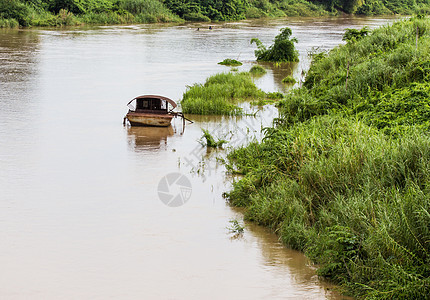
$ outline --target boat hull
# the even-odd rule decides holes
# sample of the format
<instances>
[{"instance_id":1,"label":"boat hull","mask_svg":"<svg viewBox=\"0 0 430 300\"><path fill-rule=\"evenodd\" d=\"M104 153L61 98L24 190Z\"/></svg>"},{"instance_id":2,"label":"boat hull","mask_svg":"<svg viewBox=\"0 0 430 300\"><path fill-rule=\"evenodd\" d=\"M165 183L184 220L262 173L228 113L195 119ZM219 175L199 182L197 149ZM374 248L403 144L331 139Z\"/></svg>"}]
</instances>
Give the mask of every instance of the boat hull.
<instances>
[{"instance_id":1,"label":"boat hull","mask_svg":"<svg viewBox=\"0 0 430 300\"><path fill-rule=\"evenodd\" d=\"M147 126L166 127L170 125L171 121L174 116L173 114L159 114L141 113L129 112L126 116L126 117L132 126Z\"/></svg>"}]
</instances>

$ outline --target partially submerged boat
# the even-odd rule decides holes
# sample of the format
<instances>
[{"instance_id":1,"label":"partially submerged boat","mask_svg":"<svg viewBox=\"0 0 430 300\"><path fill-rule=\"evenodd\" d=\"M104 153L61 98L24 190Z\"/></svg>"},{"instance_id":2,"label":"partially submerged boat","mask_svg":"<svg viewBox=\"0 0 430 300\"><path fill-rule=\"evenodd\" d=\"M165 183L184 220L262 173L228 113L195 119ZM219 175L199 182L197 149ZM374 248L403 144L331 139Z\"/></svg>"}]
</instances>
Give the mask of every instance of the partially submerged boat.
<instances>
[{"instance_id":1,"label":"partially submerged boat","mask_svg":"<svg viewBox=\"0 0 430 300\"><path fill-rule=\"evenodd\" d=\"M161 96L157 95L142 95L144 96L139 96L131 100L127 105L129 107L129 111L124 118L124 125L127 119L132 126L149 126L166 127L170 125L172 118L178 116L182 116L182 114L177 112L173 112L173 109L177 107L177 104L172 100L166 97ZM173 108L169 109L169 106Z\"/></svg>"}]
</instances>

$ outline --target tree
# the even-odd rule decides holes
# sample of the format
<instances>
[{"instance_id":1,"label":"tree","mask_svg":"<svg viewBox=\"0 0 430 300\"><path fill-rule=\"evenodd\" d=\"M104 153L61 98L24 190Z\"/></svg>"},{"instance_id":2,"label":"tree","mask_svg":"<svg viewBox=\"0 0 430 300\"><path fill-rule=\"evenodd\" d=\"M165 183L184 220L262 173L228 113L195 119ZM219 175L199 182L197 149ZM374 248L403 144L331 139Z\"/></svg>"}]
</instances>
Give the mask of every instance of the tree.
<instances>
[{"instance_id":1,"label":"tree","mask_svg":"<svg viewBox=\"0 0 430 300\"><path fill-rule=\"evenodd\" d=\"M275 37L274 44L267 49L266 48L259 39L255 38L251 39L251 44L255 42L258 48L255 52L255 55L258 61L286 62L299 62L298 52L295 48L296 38L292 38L290 39L292 32L290 28L286 27L287 28L280 29L281 33Z\"/></svg>"}]
</instances>

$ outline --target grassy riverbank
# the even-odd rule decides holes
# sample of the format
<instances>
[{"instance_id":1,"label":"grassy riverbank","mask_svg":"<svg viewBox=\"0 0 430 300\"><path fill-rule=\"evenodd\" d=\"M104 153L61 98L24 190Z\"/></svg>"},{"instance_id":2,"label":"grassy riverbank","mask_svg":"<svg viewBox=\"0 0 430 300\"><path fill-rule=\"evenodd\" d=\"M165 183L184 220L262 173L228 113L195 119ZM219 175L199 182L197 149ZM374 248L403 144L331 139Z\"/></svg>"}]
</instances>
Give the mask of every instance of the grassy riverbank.
<instances>
[{"instance_id":1,"label":"grassy riverbank","mask_svg":"<svg viewBox=\"0 0 430 300\"><path fill-rule=\"evenodd\" d=\"M186 0L182 1L170 0L27 0L0 0L0 27L57 26L63 26L85 24L120 24L193 21L202 22L236 20L269 17L302 16L313 16L336 15L341 13L367 15L406 14L419 13L427 15L430 11L428 0L383 1L379 0L359 1L340 0L336 1L321 0L317 1L295 0L230 0L226 1L206 0Z\"/></svg>"},{"instance_id":2,"label":"grassy riverbank","mask_svg":"<svg viewBox=\"0 0 430 300\"><path fill-rule=\"evenodd\" d=\"M254 142L245 147L234 150L228 156L228 170L242 175L226 196L232 205L246 207L246 218L275 230L286 245L303 251L319 265L318 273L342 285L349 294L362 298L375 299L426 299L430 293L430 138L429 134L430 90L430 19L413 18L374 30L370 35L336 48L329 53L316 55L302 87L288 95L279 105L281 116L277 119L273 128L267 128L262 143Z\"/></svg>"}]
</instances>

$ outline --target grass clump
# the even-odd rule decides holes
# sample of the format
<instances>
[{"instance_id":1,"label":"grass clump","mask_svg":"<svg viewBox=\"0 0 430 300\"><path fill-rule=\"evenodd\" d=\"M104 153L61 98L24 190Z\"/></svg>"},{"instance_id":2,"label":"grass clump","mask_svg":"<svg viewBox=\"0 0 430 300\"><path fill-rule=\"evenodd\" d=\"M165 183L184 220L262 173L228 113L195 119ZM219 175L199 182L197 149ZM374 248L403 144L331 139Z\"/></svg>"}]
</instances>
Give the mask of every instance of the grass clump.
<instances>
[{"instance_id":1,"label":"grass clump","mask_svg":"<svg viewBox=\"0 0 430 300\"><path fill-rule=\"evenodd\" d=\"M287 84L295 84L296 82L295 78L292 76L290 75L288 76L284 78L283 77L282 83Z\"/></svg>"},{"instance_id":2,"label":"grass clump","mask_svg":"<svg viewBox=\"0 0 430 300\"><path fill-rule=\"evenodd\" d=\"M254 76L261 76L267 73L266 69L263 67L259 65L253 65L250 70L249 73Z\"/></svg>"},{"instance_id":3,"label":"grass clump","mask_svg":"<svg viewBox=\"0 0 430 300\"><path fill-rule=\"evenodd\" d=\"M291 92L279 104L280 117L276 119L273 127L265 129L265 136L261 142L254 142L228 153L227 170L243 175L226 195L232 205L246 207L245 218L268 227L278 233L285 244L305 252L319 266L318 274L339 283L355 297L369 299L426 299L430 293L430 159L429 111L430 103L430 19L413 18L377 29L367 36L352 39L345 45L337 47L327 54L316 55L302 87Z\"/></svg>"},{"instance_id":4,"label":"grass clump","mask_svg":"<svg viewBox=\"0 0 430 300\"><path fill-rule=\"evenodd\" d=\"M224 59L223 61L218 63L218 64L228 66L241 66L242 64L241 62L234 59Z\"/></svg>"},{"instance_id":5,"label":"grass clump","mask_svg":"<svg viewBox=\"0 0 430 300\"><path fill-rule=\"evenodd\" d=\"M229 141L222 139L216 139L212 136L208 130L202 129L203 133L203 135L200 140L202 144L203 145L212 148L222 148L223 145Z\"/></svg>"},{"instance_id":6,"label":"grass clump","mask_svg":"<svg viewBox=\"0 0 430 300\"><path fill-rule=\"evenodd\" d=\"M230 225L227 228L230 233L237 234L243 234L244 232L245 226L241 224L240 223L237 219L234 219L229 221Z\"/></svg>"},{"instance_id":7,"label":"grass clump","mask_svg":"<svg viewBox=\"0 0 430 300\"><path fill-rule=\"evenodd\" d=\"M237 105L240 101L265 98L266 94L255 86L248 72L240 72L238 73L219 73L208 78L204 84L196 84L188 88L184 94L181 102L181 106L184 113L208 115L208 114L219 115L241 115L242 109Z\"/></svg>"}]
</instances>

